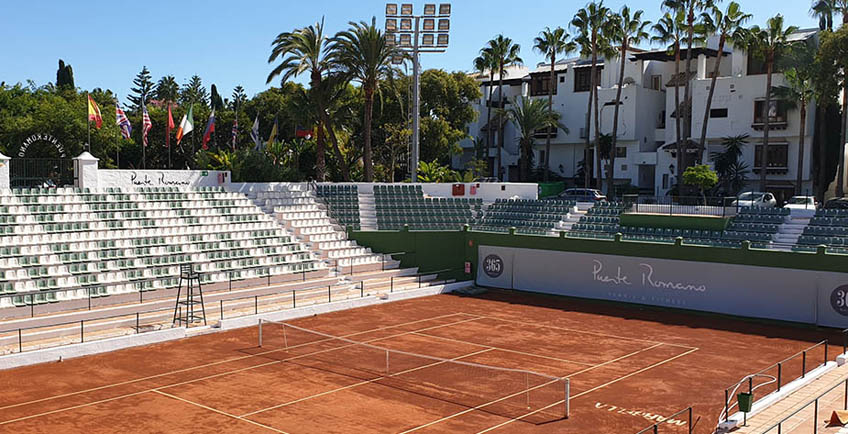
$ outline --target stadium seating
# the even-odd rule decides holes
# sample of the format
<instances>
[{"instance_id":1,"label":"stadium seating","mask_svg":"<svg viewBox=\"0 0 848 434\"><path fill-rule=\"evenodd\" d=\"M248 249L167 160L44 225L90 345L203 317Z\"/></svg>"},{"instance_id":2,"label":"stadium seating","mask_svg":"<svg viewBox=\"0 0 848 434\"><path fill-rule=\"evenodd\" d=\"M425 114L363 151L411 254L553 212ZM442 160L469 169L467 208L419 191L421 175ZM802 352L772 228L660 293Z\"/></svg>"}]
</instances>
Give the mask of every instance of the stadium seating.
<instances>
[{"instance_id":1,"label":"stadium seating","mask_svg":"<svg viewBox=\"0 0 848 434\"><path fill-rule=\"evenodd\" d=\"M829 251L844 254L848 253L848 210L836 209L823 209L817 211L804 230L798 241L797 245L792 248L796 251L815 251L818 245L827 245Z\"/></svg>"},{"instance_id":2,"label":"stadium seating","mask_svg":"<svg viewBox=\"0 0 848 434\"><path fill-rule=\"evenodd\" d=\"M408 224L411 230L447 230L460 229L464 224L476 224L482 213L482 199L458 198L425 198L420 185L374 185L374 193L377 221L377 228L381 230L398 230Z\"/></svg>"},{"instance_id":3,"label":"stadium seating","mask_svg":"<svg viewBox=\"0 0 848 434\"><path fill-rule=\"evenodd\" d=\"M327 207L329 216L334 219L343 226L349 226L356 230L360 230L360 219L358 193L358 187L355 185L333 185L319 184L316 188L316 194L323 202Z\"/></svg>"},{"instance_id":4,"label":"stadium seating","mask_svg":"<svg viewBox=\"0 0 848 434\"><path fill-rule=\"evenodd\" d=\"M574 210L576 203L572 201L558 200L498 199L486 209L482 218L473 226L475 230L506 232L511 227L515 227L517 232L522 233L545 235L560 227L565 216Z\"/></svg>"},{"instance_id":5,"label":"stadium seating","mask_svg":"<svg viewBox=\"0 0 848 434\"><path fill-rule=\"evenodd\" d=\"M109 296L115 294L171 288L177 286L180 263L193 263L202 274L204 283L210 283L326 270L326 266L304 244L297 241L245 196L218 188L183 190L169 187L147 188L128 191L113 188L97 191L70 188L1 190L0 196L0 271L3 277L2 294L13 296L0 298L0 307L48 303L77 298Z\"/></svg>"}]
</instances>

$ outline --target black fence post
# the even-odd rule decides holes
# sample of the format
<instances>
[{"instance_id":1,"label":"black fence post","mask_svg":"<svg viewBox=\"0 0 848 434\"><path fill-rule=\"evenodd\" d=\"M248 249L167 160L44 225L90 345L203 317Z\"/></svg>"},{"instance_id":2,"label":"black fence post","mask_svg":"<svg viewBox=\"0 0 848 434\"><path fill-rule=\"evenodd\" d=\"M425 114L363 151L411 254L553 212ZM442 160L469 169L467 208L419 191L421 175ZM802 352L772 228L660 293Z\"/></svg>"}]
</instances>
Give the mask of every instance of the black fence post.
<instances>
[{"instance_id":1,"label":"black fence post","mask_svg":"<svg viewBox=\"0 0 848 434\"><path fill-rule=\"evenodd\" d=\"M692 426L693 418L693 410L691 406L688 409L688 434L692 434L693 430L693 424Z\"/></svg>"},{"instance_id":2,"label":"black fence post","mask_svg":"<svg viewBox=\"0 0 848 434\"><path fill-rule=\"evenodd\" d=\"M220 301L219 299L220 319L221 320L225 319L224 318L223 299L221 299Z\"/></svg>"},{"instance_id":3,"label":"black fence post","mask_svg":"<svg viewBox=\"0 0 848 434\"><path fill-rule=\"evenodd\" d=\"M138 312L136 312L136 330L137 334L140 333L140 313Z\"/></svg>"},{"instance_id":4,"label":"black fence post","mask_svg":"<svg viewBox=\"0 0 848 434\"><path fill-rule=\"evenodd\" d=\"M727 389L725 389L725 422L729 420L729 393Z\"/></svg>"},{"instance_id":5,"label":"black fence post","mask_svg":"<svg viewBox=\"0 0 848 434\"><path fill-rule=\"evenodd\" d=\"M88 298L88 310L91 310L91 292L90 288L87 288L86 290Z\"/></svg>"},{"instance_id":6,"label":"black fence post","mask_svg":"<svg viewBox=\"0 0 848 434\"><path fill-rule=\"evenodd\" d=\"M80 320L80 331L81 343L85 342L84 341L84 320Z\"/></svg>"},{"instance_id":7,"label":"black fence post","mask_svg":"<svg viewBox=\"0 0 848 434\"><path fill-rule=\"evenodd\" d=\"M800 378L805 378L806 370L806 351L805 349L802 353L802 377Z\"/></svg>"},{"instance_id":8,"label":"black fence post","mask_svg":"<svg viewBox=\"0 0 848 434\"><path fill-rule=\"evenodd\" d=\"M363 298L364 296L364 280L360 282L360 297Z\"/></svg>"},{"instance_id":9,"label":"black fence post","mask_svg":"<svg viewBox=\"0 0 848 434\"><path fill-rule=\"evenodd\" d=\"M231 292L232 290L232 271L228 272L228 292Z\"/></svg>"},{"instance_id":10,"label":"black fence post","mask_svg":"<svg viewBox=\"0 0 848 434\"><path fill-rule=\"evenodd\" d=\"M328 285L328 303L332 302L331 301L331 287L332 286Z\"/></svg>"},{"instance_id":11,"label":"black fence post","mask_svg":"<svg viewBox=\"0 0 848 434\"><path fill-rule=\"evenodd\" d=\"M825 340L824 345L824 360L823 364L828 362L828 344L827 340Z\"/></svg>"},{"instance_id":12,"label":"black fence post","mask_svg":"<svg viewBox=\"0 0 848 434\"><path fill-rule=\"evenodd\" d=\"M390 293L393 292L393 282L394 276L390 276Z\"/></svg>"},{"instance_id":13,"label":"black fence post","mask_svg":"<svg viewBox=\"0 0 848 434\"><path fill-rule=\"evenodd\" d=\"M22 329L19 328L18 331L19 351L20 352L22 352ZM848 390L848 380L846 380L846 390Z\"/></svg>"},{"instance_id":14,"label":"black fence post","mask_svg":"<svg viewBox=\"0 0 848 434\"><path fill-rule=\"evenodd\" d=\"M34 295L31 294L30 297L31 315L31 317L34 317Z\"/></svg>"},{"instance_id":15,"label":"black fence post","mask_svg":"<svg viewBox=\"0 0 848 434\"><path fill-rule=\"evenodd\" d=\"M254 300L255 314L258 314L258 296L254 296Z\"/></svg>"},{"instance_id":16,"label":"black fence post","mask_svg":"<svg viewBox=\"0 0 848 434\"><path fill-rule=\"evenodd\" d=\"M296 290L292 290L292 308L296 308Z\"/></svg>"},{"instance_id":17,"label":"black fence post","mask_svg":"<svg viewBox=\"0 0 848 434\"><path fill-rule=\"evenodd\" d=\"M777 391L780 391L782 383L781 378L782 380L782 362L778 362L778 366L777 385Z\"/></svg>"}]
</instances>

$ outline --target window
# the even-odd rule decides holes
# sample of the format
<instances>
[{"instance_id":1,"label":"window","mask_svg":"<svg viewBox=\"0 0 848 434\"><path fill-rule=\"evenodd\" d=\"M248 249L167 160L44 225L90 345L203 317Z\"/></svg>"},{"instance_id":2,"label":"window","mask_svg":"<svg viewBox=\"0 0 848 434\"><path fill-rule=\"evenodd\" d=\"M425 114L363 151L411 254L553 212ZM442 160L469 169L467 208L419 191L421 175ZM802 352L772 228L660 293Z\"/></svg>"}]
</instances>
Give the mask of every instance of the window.
<instances>
[{"instance_id":1,"label":"window","mask_svg":"<svg viewBox=\"0 0 848 434\"><path fill-rule=\"evenodd\" d=\"M545 152L544 150L540 150L539 152L539 156L538 165L544 167L545 159Z\"/></svg>"},{"instance_id":2,"label":"window","mask_svg":"<svg viewBox=\"0 0 848 434\"><path fill-rule=\"evenodd\" d=\"M780 100L771 100L768 112L770 128L785 128L787 121L787 111L788 105L786 101ZM764 122L765 110L765 100L756 100L754 106L754 128L761 127Z\"/></svg>"},{"instance_id":3,"label":"window","mask_svg":"<svg viewBox=\"0 0 848 434\"><path fill-rule=\"evenodd\" d=\"M624 164L622 165L621 166L621 171L627 171L628 167L628 165Z\"/></svg>"},{"instance_id":4,"label":"window","mask_svg":"<svg viewBox=\"0 0 848 434\"><path fill-rule=\"evenodd\" d=\"M767 65L763 57L755 54L749 54L747 61L747 75L759 75L767 73ZM772 73L782 72L784 62L781 61L779 56L776 56L772 67Z\"/></svg>"},{"instance_id":5,"label":"window","mask_svg":"<svg viewBox=\"0 0 848 434\"><path fill-rule=\"evenodd\" d=\"M668 189L669 187L669 174L663 174L662 177L662 188L664 189Z\"/></svg>"},{"instance_id":6,"label":"window","mask_svg":"<svg viewBox=\"0 0 848 434\"><path fill-rule=\"evenodd\" d=\"M660 75L652 75L651 78L651 88L655 90L661 90L662 88L662 76Z\"/></svg>"},{"instance_id":7,"label":"window","mask_svg":"<svg viewBox=\"0 0 848 434\"><path fill-rule=\"evenodd\" d=\"M626 158L627 156L627 148L625 147L616 147L616 158Z\"/></svg>"},{"instance_id":8,"label":"window","mask_svg":"<svg viewBox=\"0 0 848 434\"><path fill-rule=\"evenodd\" d=\"M549 72L544 74L538 74L531 76L530 87L530 92L531 96L535 96L548 95L550 91L551 86L550 85L551 82ZM556 85L553 88L553 94L557 93Z\"/></svg>"},{"instance_id":9,"label":"window","mask_svg":"<svg viewBox=\"0 0 848 434\"><path fill-rule=\"evenodd\" d=\"M786 172L788 167L788 143L770 143L768 150L768 172ZM762 165L762 144L755 145L755 152L754 171L758 172Z\"/></svg>"},{"instance_id":10,"label":"window","mask_svg":"<svg viewBox=\"0 0 848 434\"><path fill-rule=\"evenodd\" d=\"M564 83L565 81L565 75L560 75L559 78L559 83Z\"/></svg>"},{"instance_id":11,"label":"window","mask_svg":"<svg viewBox=\"0 0 848 434\"><path fill-rule=\"evenodd\" d=\"M574 92L583 92L591 90L591 68L589 67L574 68L575 77ZM601 74L602 66L598 66L596 72L596 84L600 82L600 78Z\"/></svg>"},{"instance_id":12,"label":"window","mask_svg":"<svg viewBox=\"0 0 848 434\"><path fill-rule=\"evenodd\" d=\"M710 118L727 118L728 116L728 109L726 108L720 108L716 109L711 109L710 112Z\"/></svg>"},{"instance_id":13,"label":"window","mask_svg":"<svg viewBox=\"0 0 848 434\"><path fill-rule=\"evenodd\" d=\"M534 131L534 138L548 138L546 137L554 138L557 136L558 128L554 127L548 128L541 128Z\"/></svg>"}]
</instances>

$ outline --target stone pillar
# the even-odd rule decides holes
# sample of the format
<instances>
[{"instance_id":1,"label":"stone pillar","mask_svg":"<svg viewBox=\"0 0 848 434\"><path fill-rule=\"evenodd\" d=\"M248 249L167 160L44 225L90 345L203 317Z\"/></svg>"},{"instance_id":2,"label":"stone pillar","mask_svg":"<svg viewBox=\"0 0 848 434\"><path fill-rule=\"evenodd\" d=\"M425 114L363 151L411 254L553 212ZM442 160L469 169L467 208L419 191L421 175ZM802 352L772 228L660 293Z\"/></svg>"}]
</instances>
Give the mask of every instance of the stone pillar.
<instances>
[{"instance_id":1,"label":"stone pillar","mask_svg":"<svg viewBox=\"0 0 848 434\"><path fill-rule=\"evenodd\" d=\"M0 189L6 189L10 188L10 158L0 153Z\"/></svg>"},{"instance_id":2,"label":"stone pillar","mask_svg":"<svg viewBox=\"0 0 848 434\"><path fill-rule=\"evenodd\" d=\"M78 188L98 189L98 163L99 159L90 154L89 152L85 151L74 159L74 186Z\"/></svg>"}]
</instances>

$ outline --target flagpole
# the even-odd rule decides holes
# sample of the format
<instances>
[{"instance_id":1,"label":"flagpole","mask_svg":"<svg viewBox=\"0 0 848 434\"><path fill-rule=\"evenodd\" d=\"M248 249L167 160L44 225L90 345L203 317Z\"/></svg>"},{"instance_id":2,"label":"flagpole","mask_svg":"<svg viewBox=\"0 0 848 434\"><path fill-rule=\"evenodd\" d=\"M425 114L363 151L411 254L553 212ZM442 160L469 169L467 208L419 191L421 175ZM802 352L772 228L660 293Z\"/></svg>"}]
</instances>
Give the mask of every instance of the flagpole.
<instances>
[{"instance_id":1,"label":"flagpole","mask_svg":"<svg viewBox=\"0 0 848 434\"><path fill-rule=\"evenodd\" d=\"M86 108L87 130L88 138L86 146L86 151L90 152L91 141L90 130L90 118L88 113L88 109L90 104L89 99L89 94L86 90L86 99L85 97Z\"/></svg>"},{"instance_id":2,"label":"flagpole","mask_svg":"<svg viewBox=\"0 0 848 434\"><path fill-rule=\"evenodd\" d=\"M168 102L168 116L166 128L166 144L168 148L168 169L172 169L171 160L170 133L171 117L171 113L170 102Z\"/></svg>"}]
</instances>

